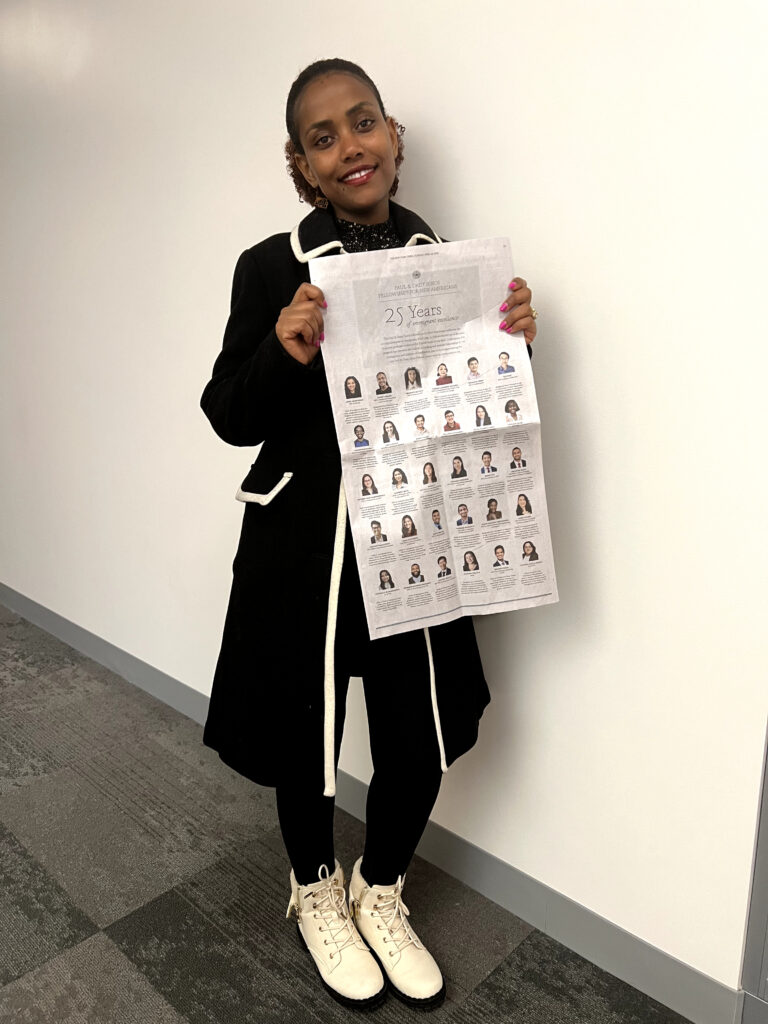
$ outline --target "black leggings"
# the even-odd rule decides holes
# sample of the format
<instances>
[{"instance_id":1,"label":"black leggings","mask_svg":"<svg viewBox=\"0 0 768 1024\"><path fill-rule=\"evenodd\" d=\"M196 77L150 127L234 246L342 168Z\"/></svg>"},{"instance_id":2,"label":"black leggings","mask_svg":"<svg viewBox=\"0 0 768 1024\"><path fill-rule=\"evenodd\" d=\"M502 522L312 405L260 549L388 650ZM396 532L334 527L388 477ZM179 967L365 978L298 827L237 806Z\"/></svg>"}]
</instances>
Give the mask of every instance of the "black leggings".
<instances>
[{"instance_id":1,"label":"black leggings","mask_svg":"<svg viewBox=\"0 0 768 1024\"><path fill-rule=\"evenodd\" d=\"M423 629L373 641L369 639L350 533L347 526L346 551L340 586L335 651L335 690L336 696L335 761L338 765L349 677L363 677L373 769L366 809L366 836L361 873L369 884L391 885L405 873L437 799L442 776L439 746L431 699L429 662ZM321 864L334 871L333 823L335 798L322 796L322 786L308 786L304 772L297 772L296 777L276 786L277 809L284 842L299 885L316 881ZM317 754L322 732L321 713L297 727L302 736L297 742Z\"/></svg>"},{"instance_id":2,"label":"black leggings","mask_svg":"<svg viewBox=\"0 0 768 1024\"><path fill-rule=\"evenodd\" d=\"M369 788L366 809L367 826L361 873L369 884L393 885L400 874L404 876L425 828L439 791L442 773L438 764L436 770L415 775L409 770L399 773L385 773L375 770ZM326 864L331 874L335 863L333 829L335 798L308 793L290 785L276 788L278 813L283 838L298 884L305 885L317 880L320 865ZM345 868L348 876L352 865Z\"/></svg>"}]
</instances>

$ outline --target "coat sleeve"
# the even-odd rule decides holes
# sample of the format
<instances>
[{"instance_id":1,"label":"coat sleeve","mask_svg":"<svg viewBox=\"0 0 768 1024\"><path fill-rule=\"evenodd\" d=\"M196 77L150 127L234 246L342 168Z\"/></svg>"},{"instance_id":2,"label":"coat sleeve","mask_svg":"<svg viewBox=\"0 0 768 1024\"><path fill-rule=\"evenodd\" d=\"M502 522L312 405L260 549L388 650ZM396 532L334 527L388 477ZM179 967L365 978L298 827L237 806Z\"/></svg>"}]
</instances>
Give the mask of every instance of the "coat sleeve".
<instances>
[{"instance_id":1,"label":"coat sleeve","mask_svg":"<svg viewBox=\"0 0 768 1024\"><path fill-rule=\"evenodd\" d=\"M217 434L228 443L239 446L257 445L284 427L286 395L290 395L292 404L300 400L306 390L317 386L323 376L321 359L316 358L308 367L293 358L279 342L274 328L282 306L270 292L252 252L246 249L239 258L234 272L230 313L225 330L222 349L214 364L212 376L201 396L201 406Z\"/></svg>"}]
</instances>

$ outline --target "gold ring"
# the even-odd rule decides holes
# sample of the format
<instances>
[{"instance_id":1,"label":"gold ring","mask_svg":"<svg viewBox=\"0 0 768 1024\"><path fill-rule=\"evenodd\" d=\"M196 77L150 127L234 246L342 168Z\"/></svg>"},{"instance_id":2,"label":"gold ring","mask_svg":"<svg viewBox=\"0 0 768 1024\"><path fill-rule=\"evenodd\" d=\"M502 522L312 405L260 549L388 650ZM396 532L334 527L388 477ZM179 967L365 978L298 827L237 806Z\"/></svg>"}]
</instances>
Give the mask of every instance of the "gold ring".
<instances>
[{"instance_id":1,"label":"gold ring","mask_svg":"<svg viewBox=\"0 0 768 1024\"><path fill-rule=\"evenodd\" d=\"M532 319L536 320L538 316L538 312L536 310L532 305L531 307L531 313Z\"/></svg>"}]
</instances>

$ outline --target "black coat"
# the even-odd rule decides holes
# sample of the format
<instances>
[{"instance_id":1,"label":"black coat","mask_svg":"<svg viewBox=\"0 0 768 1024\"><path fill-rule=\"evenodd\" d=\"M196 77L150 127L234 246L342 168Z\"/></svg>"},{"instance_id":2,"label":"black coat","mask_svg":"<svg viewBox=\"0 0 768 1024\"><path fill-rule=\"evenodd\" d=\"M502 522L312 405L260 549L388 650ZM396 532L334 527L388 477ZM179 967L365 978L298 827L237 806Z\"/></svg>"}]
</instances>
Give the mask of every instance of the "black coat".
<instances>
[{"instance_id":1,"label":"black coat","mask_svg":"<svg viewBox=\"0 0 768 1024\"><path fill-rule=\"evenodd\" d=\"M233 583L203 740L240 773L263 785L275 785L288 771L295 730L304 710L323 702L323 669L329 591L341 471L341 462L321 352L308 367L285 352L274 329L282 308L290 304L300 283L309 281L308 259L341 249L331 211L313 210L292 233L277 234L242 253L235 268L230 312L222 348L200 403L219 437L238 446L263 445L237 495L247 501L233 572ZM481 713L490 700L470 618L430 628L437 700L447 765L475 743ZM420 217L391 202L391 214L399 236L412 245L440 241Z\"/></svg>"}]
</instances>

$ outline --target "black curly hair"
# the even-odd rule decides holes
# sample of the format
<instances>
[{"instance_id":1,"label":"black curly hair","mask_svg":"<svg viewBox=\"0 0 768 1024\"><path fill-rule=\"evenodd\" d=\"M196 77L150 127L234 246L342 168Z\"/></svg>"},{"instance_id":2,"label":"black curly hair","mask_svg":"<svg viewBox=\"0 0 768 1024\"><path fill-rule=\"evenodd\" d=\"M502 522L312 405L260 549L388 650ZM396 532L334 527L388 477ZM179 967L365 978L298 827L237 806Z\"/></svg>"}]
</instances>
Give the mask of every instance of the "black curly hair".
<instances>
[{"instance_id":1,"label":"black curly hair","mask_svg":"<svg viewBox=\"0 0 768 1024\"><path fill-rule=\"evenodd\" d=\"M295 159L297 153L304 154L295 118L296 106L302 92L310 82L323 75L336 72L350 74L366 84L373 92L383 116L387 116L378 88L372 80L362 68L351 62L337 57L316 61L302 70L290 88L286 105L286 126L289 137L285 145L285 154L287 169L301 201L314 205L323 192L308 183L297 166ZM397 173L404 158L403 125L393 119L398 137L398 151L394 161ZM399 184L399 174L396 173L389 195L394 197Z\"/></svg>"}]
</instances>

